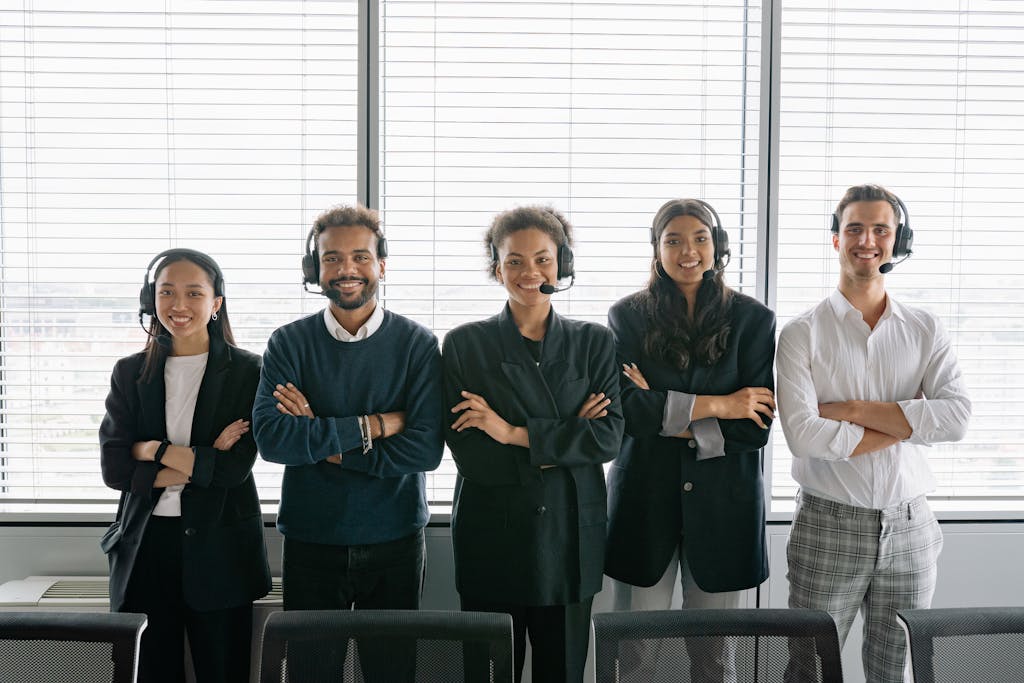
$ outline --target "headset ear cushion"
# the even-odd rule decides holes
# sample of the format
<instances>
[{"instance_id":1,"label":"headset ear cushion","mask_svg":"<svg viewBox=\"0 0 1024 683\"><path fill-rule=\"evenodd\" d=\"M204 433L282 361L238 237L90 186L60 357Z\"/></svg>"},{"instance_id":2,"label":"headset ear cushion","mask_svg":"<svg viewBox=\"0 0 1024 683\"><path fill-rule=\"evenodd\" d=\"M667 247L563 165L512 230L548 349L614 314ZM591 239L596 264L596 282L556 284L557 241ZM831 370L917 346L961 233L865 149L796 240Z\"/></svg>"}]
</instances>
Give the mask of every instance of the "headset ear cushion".
<instances>
[{"instance_id":1,"label":"headset ear cushion","mask_svg":"<svg viewBox=\"0 0 1024 683\"><path fill-rule=\"evenodd\" d=\"M557 277L559 280L570 277L574 274L574 255L572 249L566 244L561 244L558 250L558 270Z\"/></svg>"},{"instance_id":2,"label":"headset ear cushion","mask_svg":"<svg viewBox=\"0 0 1024 683\"><path fill-rule=\"evenodd\" d=\"M378 239L378 243L377 252L378 259L384 259L388 257L388 247L386 238L382 236Z\"/></svg>"},{"instance_id":3,"label":"headset ear cushion","mask_svg":"<svg viewBox=\"0 0 1024 683\"><path fill-rule=\"evenodd\" d=\"M150 315L151 316L155 315L155 300L154 293L155 285L146 282L140 290L139 299L139 308L140 314Z\"/></svg>"},{"instance_id":4,"label":"headset ear cushion","mask_svg":"<svg viewBox=\"0 0 1024 683\"><path fill-rule=\"evenodd\" d=\"M301 263L304 283L316 285L319 281L319 272L318 263L315 255L306 253L302 258Z\"/></svg>"}]
</instances>

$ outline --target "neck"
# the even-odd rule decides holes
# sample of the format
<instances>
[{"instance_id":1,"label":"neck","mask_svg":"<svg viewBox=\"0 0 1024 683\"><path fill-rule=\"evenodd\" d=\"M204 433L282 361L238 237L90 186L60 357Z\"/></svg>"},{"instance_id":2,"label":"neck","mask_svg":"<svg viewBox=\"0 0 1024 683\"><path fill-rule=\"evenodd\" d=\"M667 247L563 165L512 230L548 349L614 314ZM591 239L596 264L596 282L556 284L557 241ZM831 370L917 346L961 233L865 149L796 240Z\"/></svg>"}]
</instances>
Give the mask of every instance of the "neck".
<instances>
[{"instance_id":1,"label":"neck","mask_svg":"<svg viewBox=\"0 0 1024 683\"><path fill-rule=\"evenodd\" d=\"M209 351L210 341L209 334L205 329L201 338L197 335L186 339L180 339L172 337L172 347L170 351L170 356L189 356L198 355Z\"/></svg>"},{"instance_id":2,"label":"neck","mask_svg":"<svg viewBox=\"0 0 1024 683\"><path fill-rule=\"evenodd\" d=\"M866 323L873 329L878 320L884 312L887 301L883 275L879 275L865 279L856 279L844 275L840 277L839 290L850 303L855 308L861 313Z\"/></svg>"},{"instance_id":3,"label":"neck","mask_svg":"<svg viewBox=\"0 0 1024 683\"><path fill-rule=\"evenodd\" d=\"M536 341L543 339L547 328L547 322L551 309L550 301L538 306L523 306L514 301L509 300L509 306L513 319L521 335L529 339Z\"/></svg>"},{"instance_id":4,"label":"neck","mask_svg":"<svg viewBox=\"0 0 1024 683\"><path fill-rule=\"evenodd\" d=\"M677 287L684 297L687 304L687 317L692 320L694 316L696 303L697 294L703 281L695 284L677 284Z\"/></svg>"},{"instance_id":5,"label":"neck","mask_svg":"<svg viewBox=\"0 0 1024 683\"><path fill-rule=\"evenodd\" d=\"M331 313L339 324L351 335L355 335L360 328L366 323L373 313L377 304L376 299L372 299L361 307L354 309L348 309L340 308L332 302L330 306Z\"/></svg>"}]
</instances>

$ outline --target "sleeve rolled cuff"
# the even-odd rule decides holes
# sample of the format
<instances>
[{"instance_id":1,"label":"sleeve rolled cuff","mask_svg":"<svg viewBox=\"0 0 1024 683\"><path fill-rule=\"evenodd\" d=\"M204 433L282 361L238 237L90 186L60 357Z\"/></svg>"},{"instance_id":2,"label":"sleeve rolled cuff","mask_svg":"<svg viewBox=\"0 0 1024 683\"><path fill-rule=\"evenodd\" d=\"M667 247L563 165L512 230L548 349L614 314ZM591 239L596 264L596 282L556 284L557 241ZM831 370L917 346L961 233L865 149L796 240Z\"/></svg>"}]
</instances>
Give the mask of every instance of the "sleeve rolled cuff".
<instances>
[{"instance_id":1,"label":"sleeve rolled cuff","mask_svg":"<svg viewBox=\"0 0 1024 683\"><path fill-rule=\"evenodd\" d=\"M924 409L924 401L920 399L910 399L897 402L912 430L911 436L903 441L913 444L925 446L930 446L933 444L920 436L923 432L922 426Z\"/></svg>"},{"instance_id":2,"label":"sleeve rolled cuff","mask_svg":"<svg viewBox=\"0 0 1024 683\"><path fill-rule=\"evenodd\" d=\"M725 439L722 433L718 419L714 417L708 417L691 422L690 429L697 446L696 460L700 461L724 456Z\"/></svg>"},{"instance_id":3,"label":"sleeve rolled cuff","mask_svg":"<svg viewBox=\"0 0 1024 683\"><path fill-rule=\"evenodd\" d=\"M691 417L696 395L670 390L667 393L663 416L661 436L671 437L688 429L691 425Z\"/></svg>"}]
</instances>

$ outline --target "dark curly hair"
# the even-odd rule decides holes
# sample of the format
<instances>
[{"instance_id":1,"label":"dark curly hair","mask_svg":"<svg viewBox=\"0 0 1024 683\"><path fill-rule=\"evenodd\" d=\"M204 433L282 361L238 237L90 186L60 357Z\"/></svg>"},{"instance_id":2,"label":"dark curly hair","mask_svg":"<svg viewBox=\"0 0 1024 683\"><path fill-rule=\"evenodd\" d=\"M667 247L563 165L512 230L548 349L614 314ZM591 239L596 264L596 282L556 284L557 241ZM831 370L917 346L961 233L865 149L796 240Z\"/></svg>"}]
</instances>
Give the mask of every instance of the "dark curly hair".
<instances>
[{"instance_id":1,"label":"dark curly hair","mask_svg":"<svg viewBox=\"0 0 1024 683\"><path fill-rule=\"evenodd\" d=\"M681 216L694 216L711 230L713 238L717 240L714 218L702 203L691 199L676 199L665 203L655 215L652 225L653 254L648 285L638 302L649 323L644 342L644 349L647 354L673 368L686 369L694 364L713 366L724 354L731 331L731 309L733 302L733 290L724 284L722 257L718 260L714 277L702 281L697 292L693 318L689 318L687 299L660 264L658 246L663 232L672 220ZM721 252L720 246L715 242L716 254Z\"/></svg>"}]
</instances>

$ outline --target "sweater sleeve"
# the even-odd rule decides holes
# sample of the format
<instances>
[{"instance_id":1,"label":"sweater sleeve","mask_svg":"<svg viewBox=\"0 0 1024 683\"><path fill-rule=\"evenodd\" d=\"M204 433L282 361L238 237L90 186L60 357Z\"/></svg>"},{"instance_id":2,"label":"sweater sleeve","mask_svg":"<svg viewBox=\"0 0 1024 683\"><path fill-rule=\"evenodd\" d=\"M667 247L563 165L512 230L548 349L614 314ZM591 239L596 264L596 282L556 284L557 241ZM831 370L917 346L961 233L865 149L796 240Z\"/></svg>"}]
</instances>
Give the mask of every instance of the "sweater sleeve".
<instances>
[{"instance_id":1,"label":"sweater sleeve","mask_svg":"<svg viewBox=\"0 0 1024 683\"><path fill-rule=\"evenodd\" d=\"M341 468L362 472L377 477L392 477L433 470L439 465L443 452L441 428L441 359L436 338L431 334L419 335L406 361L405 394L408 403L400 408L390 407L376 412L389 412L393 410L404 410L406 422L404 431L380 440L375 440L372 449L363 454L361 447L343 454Z\"/></svg>"},{"instance_id":2,"label":"sweater sleeve","mask_svg":"<svg viewBox=\"0 0 1024 683\"><path fill-rule=\"evenodd\" d=\"M361 446L362 441L357 417L317 417L312 419L302 416L286 415L277 410L277 400L273 395L276 386L291 382L296 383L299 377L294 348L290 348L283 334L278 330L271 337L263 357L263 364L253 411L253 430L256 444L262 457L268 461L288 465L308 465Z\"/></svg>"}]
</instances>

